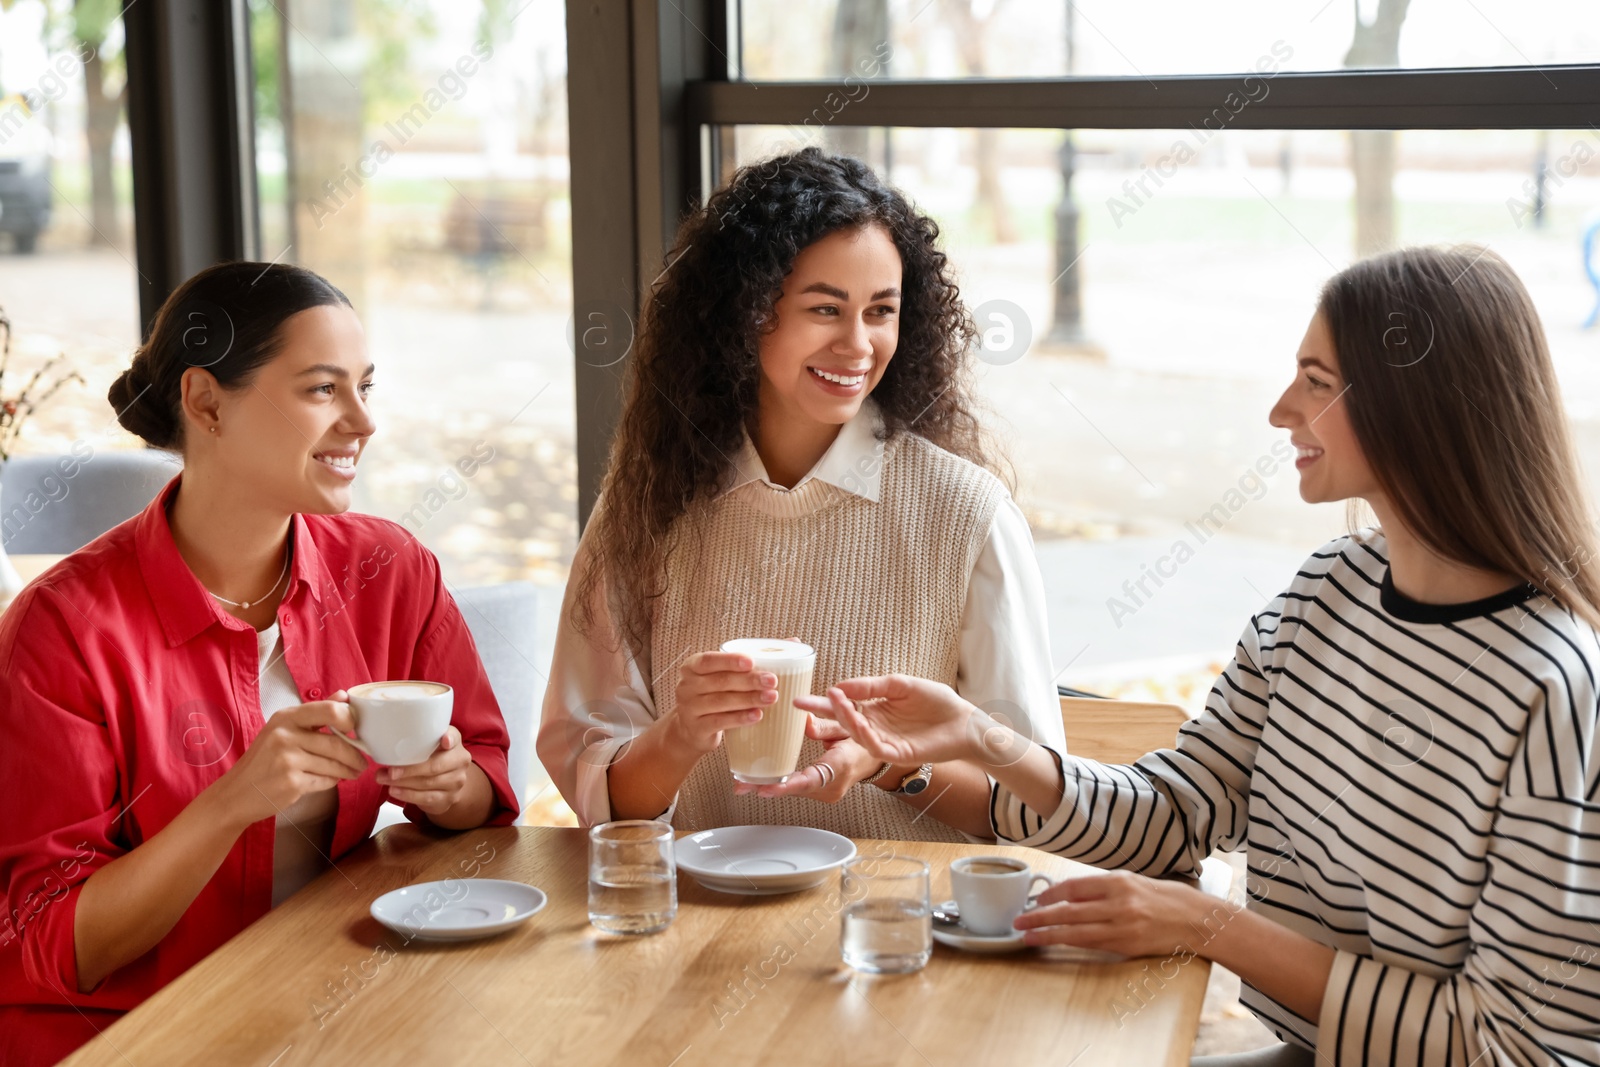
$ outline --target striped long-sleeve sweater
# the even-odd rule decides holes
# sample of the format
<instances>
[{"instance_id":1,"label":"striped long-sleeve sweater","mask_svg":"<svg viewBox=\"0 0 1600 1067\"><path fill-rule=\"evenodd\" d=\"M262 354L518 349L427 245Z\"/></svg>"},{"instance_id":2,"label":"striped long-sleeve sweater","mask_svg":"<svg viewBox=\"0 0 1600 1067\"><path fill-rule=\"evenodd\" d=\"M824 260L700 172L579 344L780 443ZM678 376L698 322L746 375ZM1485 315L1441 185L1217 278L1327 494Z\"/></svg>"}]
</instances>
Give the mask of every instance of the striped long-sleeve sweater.
<instances>
[{"instance_id":1,"label":"striped long-sleeve sweater","mask_svg":"<svg viewBox=\"0 0 1600 1067\"><path fill-rule=\"evenodd\" d=\"M1305 1019L1247 985L1244 1003L1284 1039L1319 1051L1319 1064L1524 1065L1600 1063L1600 748L1596 728L1600 640L1593 628L1529 586L1468 605L1426 606L1398 594L1389 578L1385 538L1371 530L1335 541L1309 558L1287 590L1252 619L1201 715L1183 727L1176 749L1153 752L1128 767L1067 758L1064 803L1048 816L1033 812L1001 786L993 794L993 813L1002 838L1091 863L1152 874L1193 873L1212 849L1248 849L1248 907L1337 951L1318 1019Z\"/></svg>"}]
</instances>

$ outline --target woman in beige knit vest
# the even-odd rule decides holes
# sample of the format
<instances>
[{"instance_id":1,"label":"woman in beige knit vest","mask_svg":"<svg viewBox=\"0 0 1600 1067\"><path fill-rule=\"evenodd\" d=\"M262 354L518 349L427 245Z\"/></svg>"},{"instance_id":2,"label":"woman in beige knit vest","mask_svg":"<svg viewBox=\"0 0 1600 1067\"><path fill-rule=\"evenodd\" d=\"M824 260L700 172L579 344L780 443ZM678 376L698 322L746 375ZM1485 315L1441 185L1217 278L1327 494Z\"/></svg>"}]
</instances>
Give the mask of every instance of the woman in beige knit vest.
<instances>
[{"instance_id":1,"label":"woman in beige knit vest","mask_svg":"<svg viewBox=\"0 0 1600 1067\"><path fill-rule=\"evenodd\" d=\"M1045 746L1064 751L1039 575L1026 522L999 478L974 413L968 364L976 331L937 243L938 227L859 161L808 149L747 167L682 226L668 267L647 298L627 374L627 395L599 502L577 552L563 610L538 740L539 757L584 825L619 818L666 818L683 830L752 823L810 825L854 837L952 841L993 837L988 776L970 763L895 766L873 758L831 722L810 721L799 772L778 786L736 784L722 746L723 731L755 722L777 698L774 678L743 656L718 651L730 638L794 637L816 648L815 689L852 677L899 672L940 680Z\"/></svg>"}]
</instances>

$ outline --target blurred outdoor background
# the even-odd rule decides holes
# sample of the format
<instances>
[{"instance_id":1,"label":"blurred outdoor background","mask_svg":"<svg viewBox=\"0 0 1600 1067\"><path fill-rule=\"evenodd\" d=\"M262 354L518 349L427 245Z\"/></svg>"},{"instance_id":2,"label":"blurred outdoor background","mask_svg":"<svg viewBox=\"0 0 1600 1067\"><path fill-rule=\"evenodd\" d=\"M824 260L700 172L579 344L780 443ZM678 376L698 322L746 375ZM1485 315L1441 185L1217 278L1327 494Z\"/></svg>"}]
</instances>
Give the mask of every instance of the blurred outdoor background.
<instances>
[{"instance_id":1,"label":"blurred outdoor background","mask_svg":"<svg viewBox=\"0 0 1600 1067\"><path fill-rule=\"evenodd\" d=\"M800 127L737 129L739 163L812 142L864 156L936 217L992 350L977 372L992 424L1014 460L1048 588L1058 681L1109 695L1147 695L1197 706L1250 614L1281 588L1305 554L1346 528L1343 508L1302 504L1290 466L1259 482L1250 472L1286 435L1266 425L1324 278L1360 255L1400 243L1479 241L1508 259L1527 283L1544 319L1588 471L1600 471L1600 338L1594 238L1600 223L1600 132L1259 132L1228 129L1227 118L1271 90L1274 73L1362 66L1542 65L1600 59L1600 24L1591 0L1245 0L1219 13L1176 0L1065 3L1043 0L748 0L737 5L734 67L747 79L817 79L819 119ZM378 372L374 402L380 427L357 480L359 508L404 522L438 555L453 586L528 579L542 586L542 644L526 654L543 671L576 538L567 147L566 62L562 4L556 0L251 0L262 255L318 269L350 296L366 324ZM108 0L7 0L0 10L0 303L13 320L22 370L64 351L85 376L27 428L23 448L56 452L83 436L110 447L135 447L114 425L104 391L139 341L120 23ZM835 102L889 78L1219 73L1218 111L1172 131L856 129ZM1157 581L1147 576L1181 539L1195 556ZM468 480L452 464L482 443L495 457ZM558 822L571 816L547 788L533 817ZM883 59L863 77L860 58Z\"/></svg>"}]
</instances>

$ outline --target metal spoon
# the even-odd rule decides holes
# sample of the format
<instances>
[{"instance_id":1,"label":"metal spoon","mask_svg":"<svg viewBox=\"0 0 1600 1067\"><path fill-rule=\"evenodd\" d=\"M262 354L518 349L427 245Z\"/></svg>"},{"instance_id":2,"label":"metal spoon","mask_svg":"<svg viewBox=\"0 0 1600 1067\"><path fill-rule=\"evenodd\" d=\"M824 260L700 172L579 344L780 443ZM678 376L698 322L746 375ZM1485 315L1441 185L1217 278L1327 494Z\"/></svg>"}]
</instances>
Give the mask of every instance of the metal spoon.
<instances>
[{"instance_id":1,"label":"metal spoon","mask_svg":"<svg viewBox=\"0 0 1600 1067\"><path fill-rule=\"evenodd\" d=\"M931 915L934 922L941 925L956 929L961 929L961 921L958 903L950 901L943 905L931 907ZM1028 899L1027 908L1030 909L1037 905L1039 895L1035 894Z\"/></svg>"}]
</instances>

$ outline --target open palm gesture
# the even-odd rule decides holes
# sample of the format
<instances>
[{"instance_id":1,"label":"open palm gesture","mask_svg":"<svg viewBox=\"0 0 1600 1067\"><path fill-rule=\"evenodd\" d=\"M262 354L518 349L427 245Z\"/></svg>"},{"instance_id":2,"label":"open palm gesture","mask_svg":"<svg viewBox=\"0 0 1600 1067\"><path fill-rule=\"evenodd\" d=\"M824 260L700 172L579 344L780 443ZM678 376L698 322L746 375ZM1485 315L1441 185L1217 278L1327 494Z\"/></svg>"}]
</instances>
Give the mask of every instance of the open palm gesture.
<instances>
[{"instance_id":1,"label":"open palm gesture","mask_svg":"<svg viewBox=\"0 0 1600 1067\"><path fill-rule=\"evenodd\" d=\"M829 689L826 696L797 697L796 706L840 724L858 744L875 758L901 766L969 759L982 761L986 716L943 683L900 674L844 680Z\"/></svg>"}]
</instances>

